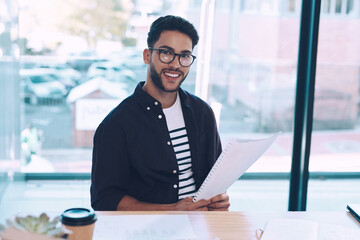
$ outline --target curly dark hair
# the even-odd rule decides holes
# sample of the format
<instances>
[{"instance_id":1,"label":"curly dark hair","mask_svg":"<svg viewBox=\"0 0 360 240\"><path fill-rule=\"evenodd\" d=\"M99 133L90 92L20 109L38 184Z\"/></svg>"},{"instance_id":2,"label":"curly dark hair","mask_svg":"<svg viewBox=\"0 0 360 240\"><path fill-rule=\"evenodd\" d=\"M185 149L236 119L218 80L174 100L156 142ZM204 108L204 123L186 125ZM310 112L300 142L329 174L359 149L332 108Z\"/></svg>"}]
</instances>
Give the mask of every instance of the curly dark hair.
<instances>
[{"instance_id":1,"label":"curly dark hair","mask_svg":"<svg viewBox=\"0 0 360 240\"><path fill-rule=\"evenodd\" d=\"M160 35L163 31L170 30L175 30L185 34L189 36L192 40L192 47L194 48L198 42L199 41L199 37L197 31L193 25L190 22L183 18L178 16L169 15L160 17L151 24L150 29L147 40L148 47L153 47L156 41L159 39Z\"/></svg>"}]
</instances>

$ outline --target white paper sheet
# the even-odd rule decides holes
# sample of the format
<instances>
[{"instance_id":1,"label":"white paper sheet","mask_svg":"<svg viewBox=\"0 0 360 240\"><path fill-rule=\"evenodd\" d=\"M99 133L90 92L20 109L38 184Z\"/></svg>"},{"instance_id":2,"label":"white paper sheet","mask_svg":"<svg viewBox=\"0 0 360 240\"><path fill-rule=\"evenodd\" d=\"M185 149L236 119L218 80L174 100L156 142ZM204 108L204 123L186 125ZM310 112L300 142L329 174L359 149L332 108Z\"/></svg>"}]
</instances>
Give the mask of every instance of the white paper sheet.
<instances>
[{"instance_id":1,"label":"white paper sheet","mask_svg":"<svg viewBox=\"0 0 360 240\"><path fill-rule=\"evenodd\" d=\"M318 240L318 223L314 221L297 219L270 219L267 223L263 234L260 240Z\"/></svg>"},{"instance_id":2,"label":"white paper sheet","mask_svg":"<svg viewBox=\"0 0 360 240\"><path fill-rule=\"evenodd\" d=\"M249 140L245 139L234 139L226 146L201 186L199 190L194 197L194 201L202 199L209 199L217 195L225 192L257 159L259 159L275 140L279 134L278 133L270 137L262 139Z\"/></svg>"},{"instance_id":3,"label":"white paper sheet","mask_svg":"<svg viewBox=\"0 0 360 240\"><path fill-rule=\"evenodd\" d=\"M263 234L260 240L327 240L356 240L360 239L360 229L346 227L338 225L330 224L324 224L316 222L316 221L300 219L293 219L285 218L283 219L270 219L267 223Z\"/></svg>"},{"instance_id":4,"label":"white paper sheet","mask_svg":"<svg viewBox=\"0 0 360 240\"><path fill-rule=\"evenodd\" d=\"M359 240L360 238L360 229L346 227L332 224L320 224L319 231L319 240Z\"/></svg>"},{"instance_id":5,"label":"white paper sheet","mask_svg":"<svg viewBox=\"0 0 360 240\"><path fill-rule=\"evenodd\" d=\"M116 216L108 215L100 215L95 225L93 240L112 240L116 239L133 240L182 240L196 240L198 239L193 230L188 216L184 215L114 215Z\"/></svg>"}]
</instances>

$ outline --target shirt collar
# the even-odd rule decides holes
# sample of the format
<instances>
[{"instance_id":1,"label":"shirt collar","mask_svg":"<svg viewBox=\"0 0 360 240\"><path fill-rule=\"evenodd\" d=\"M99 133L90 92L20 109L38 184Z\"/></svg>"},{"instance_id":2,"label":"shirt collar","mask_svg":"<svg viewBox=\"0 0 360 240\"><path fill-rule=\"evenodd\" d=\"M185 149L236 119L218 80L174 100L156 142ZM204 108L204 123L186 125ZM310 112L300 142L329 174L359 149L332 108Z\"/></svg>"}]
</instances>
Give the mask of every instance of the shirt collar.
<instances>
[{"instance_id":1,"label":"shirt collar","mask_svg":"<svg viewBox=\"0 0 360 240\"><path fill-rule=\"evenodd\" d=\"M134 92L134 96L136 96L142 106L146 108L151 106L160 107L161 109L161 104L158 100L154 98L149 94L143 90L143 87L145 83L145 81L141 81L143 82L139 82ZM181 102L183 102L186 104L184 105L189 105L189 98L188 93L180 88L179 89L179 94Z\"/></svg>"}]
</instances>

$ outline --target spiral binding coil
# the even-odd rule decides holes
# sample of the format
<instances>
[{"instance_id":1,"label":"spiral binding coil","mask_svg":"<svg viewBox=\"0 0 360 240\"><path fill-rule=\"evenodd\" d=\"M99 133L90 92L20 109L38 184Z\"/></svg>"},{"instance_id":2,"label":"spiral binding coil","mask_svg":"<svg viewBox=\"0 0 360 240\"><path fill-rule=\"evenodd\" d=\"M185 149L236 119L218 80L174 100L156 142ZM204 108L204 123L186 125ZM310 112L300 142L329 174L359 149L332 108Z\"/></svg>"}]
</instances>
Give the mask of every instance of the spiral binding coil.
<instances>
[{"instance_id":1,"label":"spiral binding coil","mask_svg":"<svg viewBox=\"0 0 360 240\"><path fill-rule=\"evenodd\" d=\"M218 159L213 166L208 175L205 179L201 186L194 197L193 196L193 201L196 202L198 200L196 196L199 195L201 193L202 189L204 189L207 183L212 176L218 166L219 164L220 166L221 161L224 157L224 156L230 147L232 145L233 141L230 141L222 152Z\"/></svg>"}]
</instances>

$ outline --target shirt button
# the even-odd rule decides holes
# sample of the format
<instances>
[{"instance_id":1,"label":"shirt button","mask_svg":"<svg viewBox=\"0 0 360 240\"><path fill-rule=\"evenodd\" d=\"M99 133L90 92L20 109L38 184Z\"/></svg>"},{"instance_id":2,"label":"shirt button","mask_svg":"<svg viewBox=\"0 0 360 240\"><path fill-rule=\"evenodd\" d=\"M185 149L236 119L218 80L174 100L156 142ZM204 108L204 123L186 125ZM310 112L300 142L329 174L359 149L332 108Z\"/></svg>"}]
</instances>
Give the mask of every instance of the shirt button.
<instances>
[{"instance_id":1,"label":"shirt button","mask_svg":"<svg viewBox=\"0 0 360 240\"><path fill-rule=\"evenodd\" d=\"M167 145L171 145L171 142L169 141L167 141Z\"/></svg>"},{"instance_id":2,"label":"shirt button","mask_svg":"<svg viewBox=\"0 0 360 240\"><path fill-rule=\"evenodd\" d=\"M158 105L158 102L156 101L153 103L156 105Z\"/></svg>"},{"instance_id":3,"label":"shirt button","mask_svg":"<svg viewBox=\"0 0 360 240\"><path fill-rule=\"evenodd\" d=\"M158 115L158 118L161 119L162 119L162 115Z\"/></svg>"},{"instance_id":4,"label":"shirt button","mask_svg":"<svg viewBox=\"0 0 360 240\"><path fill-rule=\"evenodd\" d=\"M177 172L177 170L173 170L173 173L176 174Z\"/></svg>"},{"instance_id":5,"label":"shirt button","mask_svg":"<svg viewBox=\"0 0 360 240\"><path fill-rule=\"evenodd\" d=\"M147 107L147 110L150 110L150 107Z\"/></svg>"},{"instance_id":6,"label":"shirt button","mask_svg":"<svg viewBox=\"0 0 360 240\"><path fill-rule=\"evenodd\" d=\"M176 189L177 187L177 185L175 183L173 187Z\"/></svg>"}]
</instances>

